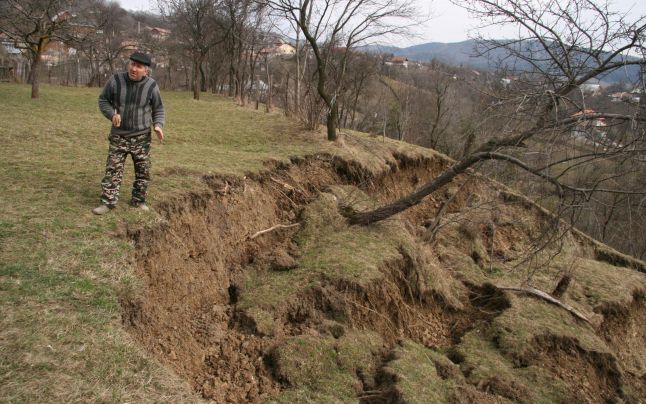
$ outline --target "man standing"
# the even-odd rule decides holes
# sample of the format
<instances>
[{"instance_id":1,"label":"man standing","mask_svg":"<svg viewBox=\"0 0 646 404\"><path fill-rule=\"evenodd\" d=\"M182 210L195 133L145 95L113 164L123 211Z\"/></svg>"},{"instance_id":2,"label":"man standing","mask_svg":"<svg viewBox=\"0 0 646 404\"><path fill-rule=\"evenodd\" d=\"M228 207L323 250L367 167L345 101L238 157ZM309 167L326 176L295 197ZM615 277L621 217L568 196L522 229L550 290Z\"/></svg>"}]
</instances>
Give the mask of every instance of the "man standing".
<instances>
[{"instance_id":1,"label":"man standing","mask_svg":"<svg viewBox=\"0 0 646 404\"><path fill-rule=\"evenodd\" d=\"M113 75L107 83L99 97L99 108L105 117L111 120L112 125L109 137L109 150L104 178L101 183L102 187L101 204L91 211L98 215L105 214L117 204L126 158L129 153L134 163L135 179L132 192L131 205L145 211L150 210L145 202L148 184L150 179L150 168L151 124L161 142L164 138L163 129L165 117L162 101L157 83L148 75L151 58L142 52L135 52L131 55L127 71Z\"/></svg>"}]
</instances>

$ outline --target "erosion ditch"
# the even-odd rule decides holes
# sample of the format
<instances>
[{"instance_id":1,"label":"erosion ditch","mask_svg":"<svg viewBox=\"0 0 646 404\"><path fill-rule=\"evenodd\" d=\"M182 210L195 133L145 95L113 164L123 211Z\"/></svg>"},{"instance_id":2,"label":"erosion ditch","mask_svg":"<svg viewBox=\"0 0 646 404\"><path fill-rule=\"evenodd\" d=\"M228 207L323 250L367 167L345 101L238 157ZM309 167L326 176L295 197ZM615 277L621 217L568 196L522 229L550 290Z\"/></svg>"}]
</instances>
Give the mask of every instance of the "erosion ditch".
<instances>
[{"instance_id":1,"label":"erosion ditch","mask_svg":"<svg viewBox=\"0 0 646 404\"><path fill-rule=\"evenodd\" d=\"M393 153L381 171L370 171L358 163L327 155L293 158L290 163L268 162L266 171L242 178L214 175L203 177L210 191L159 204L157 210L163 219L158 225L127 231L137 248L134 261L144 289L122 299L124 326L142 347L189 382L206 399L216 402L317 401L338 400L341 396L328 395L328 383L340 394L364 402L407 401L406 388L401 386L401 375L390 368L407 340L427 349L449 352L447 357L434 359L439 386L460 385L466 397L486 397L485 401L502 402L508 390L495 387L495 383L506 384L508 379L474 379L473 367L456 347L492 325L493 320L512 305L504 293L486 280L446 269L455 266L456 255L480 272L493 271L493 264L482 261L496 241L496 259L503 260L513 252L513 238L528 231L518 227L495 237L484 221L465 230L464 225L445 224L446 231L456 228L455 234L470 233L467 244L437 253L438 243L428 239L429 224L441 208L453 215L474 204L474 195L500 192L500 199L510 198L506 192L486 190L487 184L465 178L402 215L402 230L412 242L395 246L392 254L377 265L369 276L348 276L301 264L308 241L303 241L312 205L381 203L402 195L438 173L448 162ZM607 383L591 393L609 400L622 396L622 372L615 366L604 365L616 358L610 353L611 360L588 361ZM560 352L549 338L536 339L535 355L551 363L555 352ZM278 224L293 225L260 234ZM357 187L361 192L344 192L346 186ZM323 217L321 226L337 219ZM458 397L454 390L443 398ZM452 245L448 236L439 242Z\"/></svg>"}]
</instances>

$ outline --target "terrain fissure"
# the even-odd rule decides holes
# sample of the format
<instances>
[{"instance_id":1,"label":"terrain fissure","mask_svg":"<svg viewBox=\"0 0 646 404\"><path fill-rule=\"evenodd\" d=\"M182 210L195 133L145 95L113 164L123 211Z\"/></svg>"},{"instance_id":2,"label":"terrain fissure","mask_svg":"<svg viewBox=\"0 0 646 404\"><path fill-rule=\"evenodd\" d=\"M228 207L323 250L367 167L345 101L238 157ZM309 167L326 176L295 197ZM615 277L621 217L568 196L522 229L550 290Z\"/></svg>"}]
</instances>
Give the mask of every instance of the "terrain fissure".
<instances>
[{"instance_id":1,"label":"terrain fissure","mask_svg":"<svg viewBox=\"0 0 646 404\"><path fill-rule=\"evenodd\" d=\"M469 259L470 270L492 271L494 260L484 247L478 250L477 233L487 235L486 222L467 231L455 216L475 205L474 198L486 185L460 177L457 186L433 196L395 220L367 228L349 226L338 210L350 205L357 210L397 198L438 173L446 164L445 160L394 153L381 170L371 171L358 163L325 154L267 164L267 171L243 177L211 175L203 177L210 190L159 204L158 211L163 220L154 226L128 231L137 249L134 259L143 288L122 298L124 324L135 340L150 353L185 379L205 398L217 402L253 402L327 399L326 383L333 385L336 392L363 402L405 401L406 388L401 386L392 366L409 352L406 340L426 349L449 354L435 360L433 369L442 369L440 381L468 387L464 397L485 397L491 402L515 398L492 379L473 379L472 364L454 363L447 359L465 356L464 347L474 333L493 333L495 319L512 305L505 293L456 269L455 254L460 250ZM502 257L513 253L513 233L496 231L496 248L507 249ZM473 238L465 248L453 246L449 236L439 234L452 230ZM448 215L447 231L427 227L440 209ZM623 392L614 381L606 396L619 397ZM335 358L325 370L319 369L329 356ZM490 260L489 266L477 261L483 258Z\"/></svg>"}]
</instances>

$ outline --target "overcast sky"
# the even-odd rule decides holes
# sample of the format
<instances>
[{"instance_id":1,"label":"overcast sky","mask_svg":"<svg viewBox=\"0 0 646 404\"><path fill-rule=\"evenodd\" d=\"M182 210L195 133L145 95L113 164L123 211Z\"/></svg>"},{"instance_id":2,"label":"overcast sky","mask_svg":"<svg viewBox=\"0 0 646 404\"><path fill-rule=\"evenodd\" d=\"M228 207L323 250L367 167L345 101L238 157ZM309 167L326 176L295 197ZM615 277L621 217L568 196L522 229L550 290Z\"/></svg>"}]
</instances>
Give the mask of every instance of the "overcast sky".
<instances>
[{"instance_id":1,"label":"overcast sky","mask_svg":"<svg viewBox=\"0 0 646 404\"><path fill-rule=\"evenodd\" d=\"M476 21L472 20L464 10L452 4L447 0L418 0L424 13L431 15L431 19L420 29L420 36L402 43L397 43L398 46L407 46L415 44L431 42L457 42L469 39L469 35L473 34L473 30L476 26ZM610 2L614 9L621 12L629 12L636 17L646 16L646 0L614 0ZM116 0L126 9L141 11L155 10L155 0ZM499 29L495 32L490 32L497 38L512 37L514 32L510 31L505 37L505 32Z\"/></svg>"}]
</instances>

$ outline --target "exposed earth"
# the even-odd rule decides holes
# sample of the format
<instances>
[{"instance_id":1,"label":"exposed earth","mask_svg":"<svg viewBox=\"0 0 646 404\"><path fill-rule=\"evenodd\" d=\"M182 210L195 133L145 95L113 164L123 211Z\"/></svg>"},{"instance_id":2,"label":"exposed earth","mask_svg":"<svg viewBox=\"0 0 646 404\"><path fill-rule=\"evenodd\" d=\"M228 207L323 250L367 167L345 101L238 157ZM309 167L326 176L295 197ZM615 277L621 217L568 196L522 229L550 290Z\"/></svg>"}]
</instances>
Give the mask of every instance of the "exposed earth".
<instances>
[{"instance_id":1,"label":"exposed earth","mask_svg":"<svg viewBox=\"0 0 646 404\"><path fill-rule=\"evenodd\" d=\"M349 226L342 213L346 208L362 210L398 198L436 175L450 162L438 153L399 152L388 144L375 148L348 137L344 146L350 150L371 150L371 163L324 154L267 163L266 171L242 178L216 175L203 177L211 190L155 206L163 220L151 227L127 229L124 233L137 245L134 260L142 286L122 295L123 324L140 345L187 381L207 400L218 402L479 402L616 402L637 403L646 401L646 280L644 263L621 254L572 229L539 206L503 186L472 172L400 215L372 226ZM530 286L553 296L589 320L535 296L503 289Z\"/></svg>"}]
</instances>

